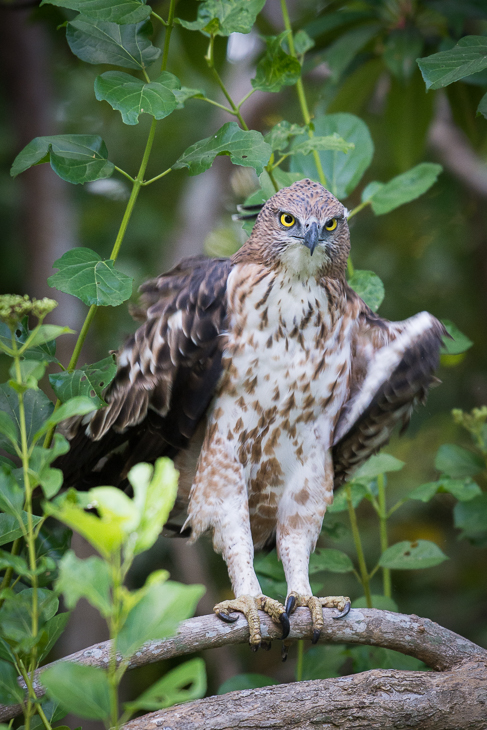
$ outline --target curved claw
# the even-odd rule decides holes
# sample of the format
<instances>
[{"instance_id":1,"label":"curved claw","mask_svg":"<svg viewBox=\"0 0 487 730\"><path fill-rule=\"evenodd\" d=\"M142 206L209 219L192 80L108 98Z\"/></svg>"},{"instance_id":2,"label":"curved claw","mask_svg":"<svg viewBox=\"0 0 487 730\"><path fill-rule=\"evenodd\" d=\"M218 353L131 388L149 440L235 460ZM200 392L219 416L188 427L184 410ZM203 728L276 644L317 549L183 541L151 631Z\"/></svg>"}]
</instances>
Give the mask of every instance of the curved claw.
<instances>
[{"instance_id":1,"label":"curved claw","mask_svg":"<svg viewBox=\"0 0 487 730\"><path fill-rule=\"evenodd\" d=\"M281 656L282 662L285 662L287 659L288 655L288 651L289 647L287 644L283 643L281 649Z\"/></svg>"},{"instance_id":2,"label":"curved claw","mask_svg":"<svg viewBox=\"0 0 487 730\"><path fill-rule=\"evenodd\" d=\"M289 634L290 630L290 624L289 617L287 612L283 613L279 616L279 620L282 626L283 631L282 632L282 637L281 637L283 640L287 638Z\"/></svg>"},{"instance_id":3,"label":"curved claw","mask_svg":"<svg viewBox=\"0 0 487 730\"><path fill-rule=\"evenodd\" d=\"M288 615L292 613L295 607L296 602L296 598L294 595L290 595L287 599L285 610L286 614L288 614Z\"/></svg>"},{"instance_id":4,"label":"curved claw","mask_svg":"<svg viewBox=\"0 0 487 730\"><path fill-rule=\"evenodd\" d=\"M343 610L343 611L338 614L333 616L333 619L338 619L346 616L350 612L351 606L351 602L347 601Z\"/></svg>"},{"instance_id":5,"label":"curved claw","mask_svg":"<svg viewBox=\"0 0 487 730\"><path fill-rule=\"evenodd\" d=\"M238 619L238 615L234 617L232 617L228 614L226 614L222 612L217 612L216 615L222 620L227 623L235 623Z\"/></svg>"},{"instance_id":6,"label":"curved claw","mask_svg":"<svg viewBox=\"0 0 487 730\"><path fill-rule=\"evenodd\" d=\"M321 629L314 629L313 632L312 639L312 643L313 645L317 643L320 637L321 633Z\"/></svg>"}]
</instances>

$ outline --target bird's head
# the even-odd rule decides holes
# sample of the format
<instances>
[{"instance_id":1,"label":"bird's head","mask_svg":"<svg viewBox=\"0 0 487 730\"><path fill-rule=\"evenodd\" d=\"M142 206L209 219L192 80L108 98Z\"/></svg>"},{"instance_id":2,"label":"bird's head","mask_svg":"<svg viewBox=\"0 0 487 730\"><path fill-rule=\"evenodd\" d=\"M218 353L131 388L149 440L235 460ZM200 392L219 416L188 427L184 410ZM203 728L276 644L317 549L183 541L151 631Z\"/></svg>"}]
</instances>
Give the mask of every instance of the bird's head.
<instances>
[{"instance_id":1,"label":"bird's head","mask_svg":"<svg viewBox=\"0 0 487 730\"><path fill-rule=\"evenodd\" d=\"M346 218L347 210L334 196L321 185L308 179L293 183L290 187L282 189L266 202L259 214L250 238L243 248L255 255L259 253L261 258L267 265L282 266L299 274L311 275L316 274L338 277L344 275L350 248L349 231Z\"/></svg>"}]
</instances>

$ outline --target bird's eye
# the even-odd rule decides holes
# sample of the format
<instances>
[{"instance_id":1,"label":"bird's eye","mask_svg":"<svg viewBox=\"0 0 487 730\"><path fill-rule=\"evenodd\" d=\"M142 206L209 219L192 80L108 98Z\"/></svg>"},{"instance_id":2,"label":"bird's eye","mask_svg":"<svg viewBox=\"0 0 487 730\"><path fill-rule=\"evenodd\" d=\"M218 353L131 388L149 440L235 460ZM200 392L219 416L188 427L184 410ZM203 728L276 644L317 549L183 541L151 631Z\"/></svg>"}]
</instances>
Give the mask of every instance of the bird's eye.
<instances>
[{"instance_id":1,"label":"bird's eye","mask_svg":"<svg viewBox=\"0 0 487 730\"><path fill-rule=\"evenodd\" d=\"M295 223L295 217L288 213L282 213L280 217L280 221L282 225L288 228L292 227Z\"/></svg>"},{"instance_id":2,"label":"bird's eye","mask_svg":"<svg viewBox=\"0 0 487 730\"><path fill-rule=\"evenodd\" d=\"M328 231L332 231L336 229L337 225L338 222L336 218L332 218L325 223L325 229Z\"/></svg>"}]
</instances>

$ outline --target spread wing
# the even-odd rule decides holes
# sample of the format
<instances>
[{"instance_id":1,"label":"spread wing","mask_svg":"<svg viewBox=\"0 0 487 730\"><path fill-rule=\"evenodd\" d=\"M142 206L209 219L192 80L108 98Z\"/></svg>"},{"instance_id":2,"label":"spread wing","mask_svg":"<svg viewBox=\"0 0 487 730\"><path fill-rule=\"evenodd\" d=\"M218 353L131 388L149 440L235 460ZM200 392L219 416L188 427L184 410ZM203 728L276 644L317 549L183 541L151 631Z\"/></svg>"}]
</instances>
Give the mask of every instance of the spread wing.
<instances>
[{"instance_id":1,"label":"spread wing","mask_svg":"<svg viewBox=\"0 0 487 730\"><path fill-rule=\"evenodd\" d=\"M71 441L71 450L58 465L64 470L66 485L77 481L94 468L103 457L126 444L123 453L116 453L109 459L111 483L116 483L115 471L123 478L132 464L145 459L150 460L165 454L173 456L188 444L208 406L221 373L221 361L226 325L226 292L227 280L232 264L228 259L210 259L195 257L184 260L172 270L141 286L143 305L134 315L144 322L118 353L118 371L105 396L107 406L81 419L76 419L67 425L67 434Z\"/></svg>"},{"instance_id":2,"label":"spread wing","mask_svg":"<svg viewBox=\"0 0 487 730\"><path fill-rule=\"evenodd\" d=\"M379 317L365 305L359 316L359 326L354 351L350 397L341 414L334 434L333 455L335 474L335 488L348 480L356 469L388 442L395 425L400 421L407 427L413 408L416 404L425 402L429 386L437 381L434 374L439 362L439 353L445 329L441 323L426 311L402 322L390 322Z\"/></svg>"}]
</instances>

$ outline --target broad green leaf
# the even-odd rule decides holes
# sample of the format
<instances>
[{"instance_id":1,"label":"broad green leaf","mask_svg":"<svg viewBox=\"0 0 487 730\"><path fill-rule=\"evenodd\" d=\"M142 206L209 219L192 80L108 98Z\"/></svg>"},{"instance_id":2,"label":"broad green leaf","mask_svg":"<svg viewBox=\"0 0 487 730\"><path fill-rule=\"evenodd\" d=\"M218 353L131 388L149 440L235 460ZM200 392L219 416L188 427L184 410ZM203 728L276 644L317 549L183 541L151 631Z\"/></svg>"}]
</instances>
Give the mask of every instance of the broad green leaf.
<instances>
[{"instance_id":1,"label":"broad green leaf","mask_svg":"<svg viewBox=\"0 0 487 730\"><path fill-rule=\"evenodd\" d=\"M408 656L396 651L379 647L353 646L346 651L346 655L352 659L352 666L354 674L381 668L386 669L395 669L413 671L427 670L426 664L415 658Z\"/></svg>"},{"instance_id":2,"label":"broad green leaf","mask_svg":"<svg viewBox=\"0 0 487 730\"><path fill-rule=\"evenodd\" d=\"M216 35L227 36L234 32L246 34L250 32L255 22L256 17L265 4L265 0L207 0L199 3L198 9L197 20L190 22L184 20L176 19L182 26L190 30L199 30Z\"/></svg>"},{"instance_id":3,"label":"broad green leaf","mask_svg":"<svg viewBox=\"0 0 487 730\"><path fill-rule=\"evenodd\" d=\"M15 661L15 656L12 651L10 647L6 641L0 637L0 658L12 663Z\"/></svg>"},{"instance_id":4,"label":"broad green leaf","mask_svg":"<svg viewBox=\"0 0 487 730\"><path fill-rule=\"evenodd\" d=\"M441 165L433 163L421 163L410 170L394 178L377 189L375 193L368 198L371 202L372 209L376 215L382 215L391 211L400 206L417 198L426 192L436 181L442 169Z\"/></svg>"},{"instance_id":5,"label":"broad green leaf","mask_svg":"<svg viewBox=\"0 0 487 730\"><path fill-rule=\"evenodd\" d=\"M410 78L416 68L416 60L420 55L423 49L423 40L421 35L417 29L413 28L401 28L390 32L386 40L383 55L383 59L387 67L396 78L403 82L407 82Z\"/></svg>"},{"instance_id":6,"label":"broad green leaf","mask_svg":"<svg viewBox=\"0 0 487 730\"><path fill-rule=\"evenodd\" d=\"M470 501L457 503L454 509L454 523L455 527L463 531L461 537L475 538L487 534L487 493L483 493Z\"/></svg>"},{"instance_id":7,"label":"broad green leaf","mask_svg":"<svg viewBox=\"0 0 487 730\"><path fill-rule=\"evenodd\" d=\"M153 30L150 21L127 25L121 25L111 22L104 22L80 15L67 24L66 37L72 52L82 60L92 64L109 64L138 70L148 68L160 55L162 50L152 45L149 38Z\"/></svg>"},{"instance_id":8,"label":"broad green leaf","mask_svg":"<svg viewBox=\"0 0 487 730\"><path fill-rule=\"evenodd\" d=\"M106 486L108 487L96 487L88 491L90 503L95 506L103 521L111 525L117 525L126 538L132 535L137 528L140 518L138 510L133 500L129 498L127 494L115 487Z\"/></svg>"},{"instance_id":9,"label":"broad green leaf","mask_svg":"<svg viewBox=\"0 0 487 730\"><path fill-rule=\"evenodd\" d=\"M268 163L271 153L271 148L264 140L261 134L255 131L244 131L234 122L230 122L223 125L216 134L211 137L201 140L192 145L181 155L173 166L173 169L181 169L187 167L190 175L200 174L211 166L216 156L223 155L229 155L233 164L254 168L258 174L263 172L264 166Z\"/></svg>"},{"instance_id":10,"label":"broad green leaf","mask_svg":"<svg viewBox=\"0 0 487 730\"><path fill-rule=\"evenodd\" d=\"M254 673L245 673L236 675L225 681L218 689L217 694L220 695L230 692L276 685L279 684L274 678L263 675Z\"/></svg>"},{"instance_id":11,"label":"broad green leaf","mask_svg":"<svg viewBox=\"0 0 487 730\"><path fill-rule=\"evenodd\" d=\"M373 181L366 186L363 190L361 196L361 203L367 202L372 199L372 198L380 189L384 187L384 183L377 181Z\"/></svg>"},{"instance_id":12,"label":"broad green leaf","mask_svg":"<svg viewBox=\"0 0 487 730\"><path fill-rule=\"evenodd\" d=\"M29 568L25 559L17 555L13 555L9 552L0 549L0 570L4 570L10 567L19 575L25 576L29 575Z\"/></svg>"},{"instance_id":13,"label":"broad green leaf","mask_svg":"<svg viewBox=\"0 0 487 730\"><path fill-rule=\"evenodd\" d=\"M0 510L19 519L22 512L22 508L24 503L24 492L18 484L13 475L10 467L4 465L0 465Z\"/></svg>"},{"instance_id":14,"label":"broad green leaf","mask_svg":"<svg viewBox=\"0 0 487 730\"><path fill-rule=\"evenodd\" d=\"M50 467L51 463L59 456L69 452L69 442L60 434L55 434L53 443L51 447L47 449L42 446L34 446L29 463L29 471L31 478L31 487L41 484L45 497L49 499L56 495L63 483L63 475L61 470Z\"/></svg>"},{"instance_id":15,"label":"broad green leaf","mask_svg":"<svg viewBox=\"0 0 487 730\"><path fill-rule=\"evenodd\" d=\"M458 445L452 444L443 444L438 450L435 460L435 468L453 478L453 479L466 476L472 476L486 469L486 465L484 459L479 455Z\"/></svg>"},{"instance_id":16,"label":"broad green leaf","mask_svg":"<svg viewBox=\"0 0 487 730\"><path fill-rule=\"evenodd\" d=\"M51 415L35 435L34 438L36 440L54 426L71 417L77 415L84 415L93 411L94 409L93 402L89 398L82 396L77 396L64 403L55 411Z\"/></svg>"},{"instance_id":17,"label":"broad green leaf","mask_svg":"<svg viewBox=\"0 0 487 730\"><path fill-rule=\"evenodd\" d=\"M173 93L177 101L177 109L182 109L185 103L188 99L195 98L205 98L207 93L202 89L197 89L186 87L182 87L179 89L174 89Z\"/></svg>"},{"instance_id":18,"label":"broad green leaf","mask_svg":"<svg viewBox=\"0 0 487 730\"><path fill-rule=\"evenodd\" d=\"M120 24L129 24L138 23L147 19L150 15L152 11L151 7L137 0L42 0L41 5L50 4L75 10L92 19Z\"/></svg>"},{"instance_id":19,"label":"broad green leaf","mask_svg":"<svg viewBox=\"0 0 487 730\"><path fill-rule=\"evenodd\" d=\"M97 100L105 100L116 110L120 110L124 124L133 125L138 124L138 118L141 113L147 113L159 120L164 119L176 109L179 103L172 90L174 86L167 86L167 77L171 77L180 84L176 77L167 72L163 72L155 81L148 83L124 72L118 71L108 71L96 78L94 87Z\"/></svg>"},{"instance_id":20,"label":"broad green leaf","mask_svg":"<svg viewBox=\"0 0 487 730\"><path fill-rule=\"evenodd\" d=\"M285 580L284 572L282 564L277 557L276 551L273 550L266 554L260 553L254 558L254 570L261 576L265 576L274 580L281 582Z\"/></svg>"},{"instance_id":21,"label":"broad green leaf","mask_svg":"<svg viewBox=\"0 0 487 730\"><path fill-rule=\"evenodd\" d=\"M319 646L313 646L305 652L303 659L303 680L327 679L339 676L341 668L347 658L345 646L323 645Z\"/></svg>"},{"instance_id":22,"label":"broad green leaf","mask_svg":"<svg viewBox=\"0 0 487 730\"><path fill-rule=\"evenodd\" d=\"M445 327L448 333L453 339L445 337L443 339L443 348L447 354L453 355L460 354L472 347L473 342L457 328L455 324L449 320L442 320L442 323Z\"/></svg>"},{"instance_id":23,"label":"broad green leaf","mask_svg":"<svg viewBox=\"0 0 487 730\"><path fill-rule=\"evenodd\" d=\"M315 42L308 34L304 29L302 29L297 31L293 38L294 42L295 51L297 55L302 55L315 46Z\"/></svg>"},{"instance_id":24,"label":"broad green leaf","mask_svg":"<svg viewBox=\"0 0 487 730\"><path fill-rule=\"evenodd\" d=\"M59 577L56 583L56 589L64 595L66 606L71 609L75 607L80 598L84 598L102 614L105 618L110 614L111 604L110 591L112 587L112 581L109 565L97 556L92 556L83 560L77 558L74 552L70 550L61 558Z\"/></svg>"},{"instance_id":25,"label":"broad green leaf","mask_svg":"<svg viewBox=\"0 0 487 730\"><path fill-rule=\"evenodd\" d=\"M60 363L56 357L56 342L52 340L34 347L30 346L22 355L30 360L34 360ZM18 324L15 331L15 337L18 349L21 349L31 334L28 325L28 317ZM0 322L0 340L10 348L12 344L10 331L6 323ZM66 331L69 328L61 328Z\"/></svg>"},{"instance_id":26,"label":"broad green leaf","mask_svg":"<svg viewBox=\"0 0 487 730\"><path fill-rule=\"evenodd\" d=\"M339 550L333 549L323 548L312 554L310 558L309 571L310 575L323 571L327 571L335 573L344 573L353 571L353 564L349 556L345 553Z\"/></svg>"},{"instance_id":27,"label":"broad green leaf","mask_svg":"<svg viewBox=\"0 0 487 730\"><path fill-rule=\"evenodd\" d=\"M176 499L178 484L178 474L171 460L167 458L161 458L156 461L154 468L148 464L140 463L133 467L128 474L128 478L134 490L134 504L139 514L139 522L135 530L136 535L133 547L134 554L147 550L155 543L167 519Z\"/></svg>"},{"instance_id":28,"label":"broad green leaf","mask_svg":"<svg viewBox=\"0 0 487 730\"><path fill-rule=\"evenodd\" d=\"M483 115L486 119L487 117L487 94L485 94L480 101L477 110L477 115Z\"/></svg>"},{"instance_id":29,"label":"broad green leaf","mask_svg":"<svg viewBox=\"0 0 487 730\"><path fill-rule=\"evenodd\" d=\"M328 506L327 513L337 513L349 510L348 509L347 494L346 487L342 487L334 495L334 499L332 504ZM367 488L363 484L357 483L351 483L350 487L351 491L353 508L357 508L363 499L367 494Z\"/></svg>"},{"instance_id":30,"label":"broad green leaf","mask_svg":"<svg viewBox=\"0 0 487 730\"><path fill-rule=\"evenodd\" d=\"M170 671L141 695L133 702L128 703L126 707L133 711L140 709L155 710L169 707L173 705L203 697L206 691L207 685L205 661L200 658L194 658Z\"/></svg>"},{"instance_id":31,"label":"broad green leaf","mask_svg":"<svg viewBox=\"0 0 487 730\"><path fill-rule=\"evenodd\" d=\"M347 154L339 151L322 151L318 153L321 161L329 190L339 199L345 198L354 190L371 161L374 149L372 140L366 124L360 119L350 114L341 113L324 116L315 120L314 125L316 136L328 136L336 134L356 147ZM291 160L291 172L302 172L302 177L308 177L314 180L318 180L316 166L312 157L293 156Z\"/></svg>"},{"instance_id":32,"label":"broad green leaf","mask_svg":"<svg viewBox=\"0 0 487 730\"><path fill-rule=\"evenodd\" d=\"M24 394L23 398L27 439L29 446L38 439L37 433L42 426L52 413L54 406L47 396L40 389L36 390L29 389ZM14 422L20 433L20 422L18 398L18 394L5 383L0 386L0 411L7 413ZM6 449L9 453L13 453L9 442L5 437L0 437L0 447Z\"/></svg>"},{"instance_id":33,"label":"broad green leaf","mask_svg":"<svg viewBox=\"0 0 487 730\"><path fill-rule=\"evenodd\" d=\"M418 65L421 71L427 89L437 89L442 88L458 80L487 68L487 36L467 36L460 39L457 45L450 50L440 52L417 60Z\"/></svg>"},{"instance_id":34,"label":"broad green leaf","mask_svg":"<svg viewBox=\"0 0 487 730\"><path fill-rule=\"evenodd\" d=\"M286 31L277 36L269 36L265 38L266 46L266 52L263 58L259 61L257 65L255 78L251 79L251 83L254 89L266 92L279 92L283 86L287 86L294 85L300 77L301 73L301 66L298 60L284 51L281 45L290 32Z\"/></svg>"},{"instance_id":35,"label":"broad green leaf","mask_svg":"<svg viewBox=\"0 0 487 730\"><path fill-rule=\"evenodd\" d=\"M64 371L50 375L49 378L50 383L57 397L64 402L76 396L84 396L91 399L95 409L106 404L102 397L102 393L114 378L117 370L117 365L114 357L111 355L96 363L89 364L71 372Z\"/></svg>"},{"instance_id":36,"label":"broad green leaf","mask_svg":"<svg viewBox=\"0 0 487 730\"><path fill-rule=\"evenodd\" d=\"M264 137L265 142L270 145L273 151L282 151L287 147L292 137L303 135L306 131L306 127L283 120L274 126Z\"/></svg>"},{"instance_id":37,"label":"broad green leaf","mask_svg":"<svg viewBox=\"0 0 487 730\"><path fill-rule=\"evenodd\" d=\"M12 664L2 660L0 660L0 703L7 705L13 705L22 703L25 694L25 690L19 686L17 679L17 672Z\"/></svg>"},{"instance_id":38,"label":"broad green leaf","mask_svg":"<svg viewBox=\"0 0 487 730\"><path fill-rule=\"evenodd\" d=\"M41 325L33 337L30 345L34 348L52 342L60 336L64 334L74 334L74 331L68 327L48 324L46 325ZM30 349L25 352L30 352Z\"/></svg>"},{"instance_id":39,"label":"broad green leaf","mask_svg":"<svg viewBox=\"0 0 487 730\"><path fill-rule=\"evenodd\" d=\"M430 482L419 486L415 488L406 496L410 499L421 501L425 503L431 500L435 496L438 491L441 482Z\"/></svg>"},{"instance_id":40,"label":"broad green leaf","mask_svg":"<svg viewBox=\"0 0 487 730\"><path fill-rule=\"evenodd\" d=\"M108 559L112 553L118 550L125 539L125 535L119 525L102 520L94 514L85 512L82 507L65 500L59 507L49 502L44 503L44 510L47 515L55 517L58 520L80 534L104 557Z\"/></svg>"},{"instance_id":41,"label":"broad green leaf","mask_svg":"<svg viewBox=\"0 0 487 730\"><path fill-rule=\"evenodd\" d=\"M385 294L384 286L380 278L374 272L365 270L355 270L348 282L351 287L373 311L377 311L384 298Z\"/></svg>"},{"instance_id":42,"label":"broad green leaf","mask_svg":"<svg viewBox=\"0 0 487 730\"><path fill-rule=\"evenodd\" d=\"M33 588L27 588L18 593L6 596L5 601L0 610L0 630L3 636L12 642L28 647L39 643L43 638L40 632L36 637L32 637L32 620ZM38 622L39 629L43 629L44 625L56 614L59 604L57 597L52 591L41 588L37 588Z\"/></svg>"},{"instance_id":43,"label":"broad green leaf","mask_svg":"<svg viewBox=\"0 0 487 730\"><path fill-rule=\"evenodd\" d=\"M110 688L106 672L97 667L82 665L64 661L53 665L42 672L42 683L46 688L48 696L56 700L65 708L75 714L85 718L103 720L108 719L110 712Z\"/></svg>"},{"instance_id":44,"label":"broad green leaf","mask_svg":"<svg viewBox=\"0 0 487 730\"><path fill-rule=\"evenodd\" d=\"M192 616L198 602L205 590L203 586L197 585L188 586L168 581L151 585L144 596L129 613L118 637L117 650L126 658L130 657L146 642L165 638L174 634L180 622Z\"/></svg>"},{"instance_id":45,"label":"broad green leaf","mask_svg":"<svg viewBox=\"0 0 487 730\"><path fill-rule=\"evenodd\" d=\"M12 444L16 444L19 440L19 434L16 425L7 413L0 411L0 433L4 435Z\"/></svg>"},{"instance_id":46,"label":"broad green leaf","mask_svg":"<svg viewBox=\"0 0 487 730\"><path fill-rule=\"evenodd\" d=\"M341 35L338 39L328 46L324 52L320 54L314 63L319 59L319 63L326 63L331 73L330 77L332 82L336 83L359 51L375 36L380 28L378 24L374 23L372 24L362 25Z\"/></svg>"},{"instance_id":47,"label":"broad green leaf","mask_svg":"<svg viewBox=\"0 0 487 730\"><path fill-rule=\"evenodd\" d=\"M99 135L69 134L35 138L18 154L13 163L10 174L14 177L35 165L49 161L52 168L56 174L66 181L75 184L80 184L109 177L113 174L114 166L108 159L108 153L105 143Z\"/></svg>"},{"instance_id":48,"label":"broad green leaf","mask_svg":"<svg viewBox=\"0 0 487 730\"><path fill-rule=\"evenodd\" d=\"M381 567L392 569L416 569L429 568L438 565L448 559L448 558L435 543L424 540L418 540L413 542L407 541L400 542L388 548L382 555L379 561Z\"/></svg>"},{"instance_id":49,"label":"broad green leaf","mask_svg":"<svg viewBox=\"0 0 487 730\"><path fill-rule=\"evenodd\" d=\"M66 252L62 257L54 262L53 267L60 270L48 279L48 284L59 290L77 297L89 306L117 306L131 297L133 279L114 268L114 262L110 260L104 260L95 252L88 248L80 247Z\"/></svg>"},{"instance_id":50,"label":"broad green leaf","mask_svg":"<svg viewBox=\"0 0 487 730\"><path fill-rule=\"evenodd\" d=\"M39 657L39 661L46 657L54 646L66 627L70 617L70 612L64 612L56 615L47 621L43 628L43 631L45 635L45 643L43 643Z\"/></svg>"},{"instance_id":51,"label":"broad green leaf","mask_svg":"<svg viewBox=\"0 0 487 730\"><path fill-rule=\"evenodd\" d=\"M357 470L353 477L354 481L357 480L376 477L383 473L388 472L399 471L405 466L405 462L398 459L387 453L380 453L380 454L370 457L364 465Z\"/></svg>"},{"instance_id":52,"label":"broad green leaf","mask_svg":"<svg viewBox=\"0 0 487 730\"><path fill-rule=\"evenodd\" d=\"M287 172L277 167L273 172L273 176L280 191L283 187L288 187L297 181L303 179L300 173ZM275 189L273 184L267 171L266 170L258 177L261 185L264 200L271 198L275 193Z\"/></svg>"},{"instance_id":53,"label":"broad green leaf","mask_svg":"<svg viewBox=\"0 0 487 730\"><path fill-rule=\"evenodd\" d=\"M386 610L394 612L398 612L398 607L396 603L392 598L382 595L371 594L372 603L372 607L378 609L382 610ZM367 600L365 596L355 599L352 603L352 608L367 608Z\"/></svg>"},{"instance_id":54,"label":"broad green leaf","mask_svg":"<svg viewBox=\"0 0 487 730\"><path fill-rule=\"evenodd\" d=\"M14 540L27 534L28 518L28 512L22 512L21 516L24 529L21 528L18 520L13 515L5 514L0 514L0 545L8 544ZM34 527L41 521L41 517L34 515L32 517L32 523Z\"/></svg>"},{"instance_id":55,"label":"broad green leaf","mask_svg":"<svg viewBox=\"0 0 487 730\"><path fill-rule=\"evenodd\" d=\"M322 151L326 150L339 151L346 153L354 149L354 144L344 140L335 133L332 135L324 136L315 136L296 143L291 150L292 154L299 154L306 155L310 154L313 150Z\"/></svg>"},{"instance_id":56,"label":"broad green leaf","mask_svg":"<svg viewBox=\"0 0 487 730\"><path fill-rule=\"evenodd\" d=\"M408 494L408 498L425 502L429 502L436 493L451 493L458 501L470 501L482 493L479 486L469 478L461 479L452 479L444 478L434 482L426 483L415 488Z\"/></svg>"},{"instance_id":57,"label":"broad green leaf","mask_svg":"<svg viewBox=\"0 0 487 730\"><path fill-rule=\"evenodd\" d=\"M19 362L20 379L23 386L36 389L38 386L38 381L44 376L47 364L48 363L38 360L32 360L24 359ZM17 372L15 362L9 370L11 379L17 383Z\"/></svg>"}]
</instances>

